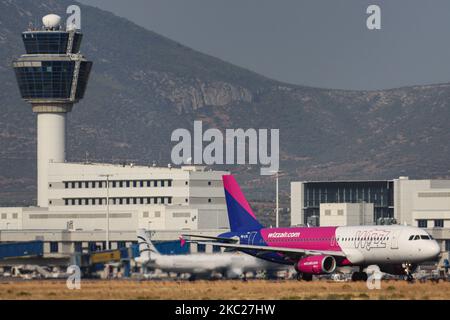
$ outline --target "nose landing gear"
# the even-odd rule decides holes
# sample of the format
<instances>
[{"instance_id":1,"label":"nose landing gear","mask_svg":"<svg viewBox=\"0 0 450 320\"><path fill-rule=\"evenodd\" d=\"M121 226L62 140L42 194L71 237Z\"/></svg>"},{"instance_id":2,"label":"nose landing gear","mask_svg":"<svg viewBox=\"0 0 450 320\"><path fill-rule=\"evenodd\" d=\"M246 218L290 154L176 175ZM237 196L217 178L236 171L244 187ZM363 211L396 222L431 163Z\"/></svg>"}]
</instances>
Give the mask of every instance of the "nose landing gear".
<instances>
[{"instance_id":1,"label":"nose landing gear","mask_svg":"<svg viewBox=\"0 0 450 320\"><path fill-rule=\"evenodd\" d=\"M406 274L406 278L407 282L411 282L410 283L414 281L414 279L412 275L411 269L412 265L410 263L406 262L405 263L401 265L403 266L405 274Z\"/></svg>"}]
</instances>

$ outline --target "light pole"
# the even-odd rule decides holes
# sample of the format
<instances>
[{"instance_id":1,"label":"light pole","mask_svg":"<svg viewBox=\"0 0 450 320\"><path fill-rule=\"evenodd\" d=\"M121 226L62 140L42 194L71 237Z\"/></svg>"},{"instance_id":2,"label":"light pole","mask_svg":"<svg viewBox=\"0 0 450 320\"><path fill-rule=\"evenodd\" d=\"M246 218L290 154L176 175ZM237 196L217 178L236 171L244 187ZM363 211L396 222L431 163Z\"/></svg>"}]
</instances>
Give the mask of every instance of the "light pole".
<instances>
[{"instance_id":1,"label":"light pole","mask_svg":"<svg viewBox=\"0 0 450 320\"><path fill-rule=\"evenodd\" d=\"M103 174L99 176L102 177L106 177L106 204L107 208L106 221L107 226L106 229L106 250L110 250L109 237L110 230L109 219L109 177L113 175L111 174Z\"/></svg>"},{"instance_id":2,"label":"light pole","mask_svg":"<svg viewBox=\"0 0 450 320\"><path fill-rule=\"evenodd\" d=\"M276 176L275 175L276 181L276 207L275 212L276 218L276 222L275 224L278 229L279 225L279 176L280 172L282 173L284 172L277 170L279 171L270 171L273 172Z\"/></svg>"},{"instance_id":3,"label":"light pole","mask_svg":"<svg viewBox=\"0 0 450 320\"><path fill-rule=\"evenodd\" d=\"M277 170L276 175L276 228L280 227L279 226L279 173Z\"/></svg>"}]
</instances>

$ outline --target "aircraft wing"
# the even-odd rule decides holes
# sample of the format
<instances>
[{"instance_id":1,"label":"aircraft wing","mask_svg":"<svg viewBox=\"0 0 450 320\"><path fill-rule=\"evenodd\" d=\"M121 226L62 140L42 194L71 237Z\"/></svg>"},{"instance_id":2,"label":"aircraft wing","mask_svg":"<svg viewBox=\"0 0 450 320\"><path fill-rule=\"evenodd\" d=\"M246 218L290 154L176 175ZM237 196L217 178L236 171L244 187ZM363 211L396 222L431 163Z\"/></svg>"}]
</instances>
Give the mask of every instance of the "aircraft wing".
<instances>
[{"instance_id":1,"label":"aircraft wing","mask_svg":"<svg viewBox=\"0 0 450 320\"><path fill-rule=\"evenodd\" d=\"M192 238L197 238L208 239L213 240L222 241L226 243L236 243L240 240L237 239L221 237L208 236L200 235L186 234L182 234L181 237L183 238L187 237ZM189 239L188 242L191 242Z\"/></svg>"},{"instance_id":2,"label":"aircraft wing","mask_svg":"<svg viewBox=\"0 0 450 320\"><path fill-rule=\"evenodd\" d=\"M195 241L191 240L187 240L187 242L193 242L199 244L218 246L228 248L239 250L254 250L262 252L260 253L269 252L273 252L285 254L289 256L317 255L328 255L338 257L346 257L345 253L341 251L319 250L314 250L294 248L289 248L268 246L250 245L242 244L224 243Z\"/></svg>"}]
</instances>

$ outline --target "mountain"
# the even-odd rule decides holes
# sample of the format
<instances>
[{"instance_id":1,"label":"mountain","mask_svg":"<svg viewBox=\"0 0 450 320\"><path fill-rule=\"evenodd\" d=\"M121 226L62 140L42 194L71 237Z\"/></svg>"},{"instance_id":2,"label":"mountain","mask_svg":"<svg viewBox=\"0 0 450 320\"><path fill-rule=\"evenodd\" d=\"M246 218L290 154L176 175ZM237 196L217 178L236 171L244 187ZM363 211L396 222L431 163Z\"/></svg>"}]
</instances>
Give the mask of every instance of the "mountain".
<instances>
[{"instance_id":1,"label":"mountain","mask_svg":"<svg viewBox=\"0 0 450 320\"><path fill-rule=\"evenodd\" d=\"M229 128L280 128L280 166L285 173L281 180L282 204L288 205L289 182L295 180L340 179L371 179L392 178L405 175L417 178L450 177L449 148L450 84L419 86L380 91L350 91L314 88L278 82L191 49L143 28L127 20L96 8L79 4L82 11L83 42L82 51L94 64L85 99L74 107L68 118L67 157L69 161L81 161L88 157L89 161L152 163L167 165L170 161L171 144L170 137L175 128L192 129L194 119L203 120L204 127ZM3 111L0 116L0 205L32 204L35 198L36 122L29 105L21 101L11 65L11 60L24 52L20 34L31 22L39 26L42 15L52 12L64 16L65 9L73 1L0 0L0 106ZM259 175L259 166L230 166L252 199L274 200L274 178ZM361 77L370 76L361 69Z\"/></svg>"}]
</instances>

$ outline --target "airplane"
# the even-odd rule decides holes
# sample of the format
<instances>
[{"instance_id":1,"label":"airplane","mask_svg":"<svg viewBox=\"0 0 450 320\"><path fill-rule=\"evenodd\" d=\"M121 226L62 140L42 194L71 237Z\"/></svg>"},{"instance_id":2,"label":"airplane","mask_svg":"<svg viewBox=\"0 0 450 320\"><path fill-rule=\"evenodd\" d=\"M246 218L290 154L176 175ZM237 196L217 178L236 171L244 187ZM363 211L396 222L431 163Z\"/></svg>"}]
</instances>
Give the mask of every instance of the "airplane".
<instances>
[{"instance_id":1,"label":"airplane","mask_svg":"<svg viewBox=\"0 0 450 320\"><path fill-rule=\"evenodd\" d=\"M241 251L261 259L282 264L293 265L297 273L297 278L310 281L314 275L330 274L335 272L336 268L348 266L359 267L359 271L353 272L352 281L366 281L368 276L364 269L371 265L378 265L381 271L390 274L406 276L406 280L413 280L412 273L419 263L436 260L441 252L438 244L426 231L416 227L397 225L375 225L357 226L265 228L260 224L235 179L232 175L223 175L223 179L230 230L215 237L208 237L192 234L183 234L184 241L207 244Z\"/></svg>"},{"instance_id":2,"label":"airplane","mask_svg":"<svg viewBox=\"0 0 450 320\"><path fill-rule=\"evenodd\" d=\"M212 278L212 275L216 272L221 274L225 277L234 279L239 278L249 272L267 271L270 276L276 272L282 270L287 270L287 267L274 263L258 259L249 255L236 253L211 254L203 253L180 255L164 255L160 254L150 239L145 229L138 229L137 234L140 256L134 259L137 263L142 264L145 268L154 269L158 269L164 272L171 272L179 274L188 273L191 275L190 280L194 280L198 277L205 278Z\"/></svg>"}]
</instances>

